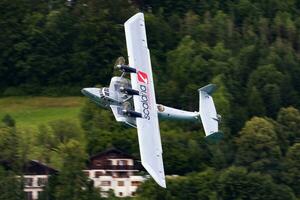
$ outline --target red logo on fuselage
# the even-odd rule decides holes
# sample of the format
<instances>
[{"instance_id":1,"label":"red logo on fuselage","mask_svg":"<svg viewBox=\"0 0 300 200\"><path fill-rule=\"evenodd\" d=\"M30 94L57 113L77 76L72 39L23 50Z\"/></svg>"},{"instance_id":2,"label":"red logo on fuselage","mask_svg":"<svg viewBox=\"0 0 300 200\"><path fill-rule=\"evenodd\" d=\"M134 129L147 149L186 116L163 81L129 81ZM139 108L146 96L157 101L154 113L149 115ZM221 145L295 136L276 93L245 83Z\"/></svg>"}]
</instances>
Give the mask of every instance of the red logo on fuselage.
<instances>
[{"instance_id":1,"label":"red logo on fuselage","mask_svg":"<svg viewBox=\"0 0 300 200\"><path fill-rule=\"evenodd\" d=\"M138 71L137 75L138 77L138 81L143 83L148 84L149 79L148 81L148 75L145 73L141 71Z\"/></svg>"},{"instance_id":2,"label":"red logo on fuselage","mask_svg":"<svg viewBox=\"0 0 300 200\"><path fill-rule=\"evenodd\" d=\"M147 73L141 72L143 71L138 71L137 74L138 81L140 82L139 85L139 89L140 97L141 107L144 119L150 120L150 110L149 93L149 81Z\"/></svg>"}]
</instances>

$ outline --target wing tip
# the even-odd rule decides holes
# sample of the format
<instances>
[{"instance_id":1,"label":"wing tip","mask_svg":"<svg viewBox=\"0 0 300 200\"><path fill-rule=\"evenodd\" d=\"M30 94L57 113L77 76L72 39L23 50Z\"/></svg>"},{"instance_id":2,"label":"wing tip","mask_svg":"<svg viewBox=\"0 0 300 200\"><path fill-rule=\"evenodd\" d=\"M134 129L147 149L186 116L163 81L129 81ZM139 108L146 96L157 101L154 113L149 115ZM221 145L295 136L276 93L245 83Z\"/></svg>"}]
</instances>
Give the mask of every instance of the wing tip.
<instances>
[{"instance_id":1,"label":"wing tip","mask_svg":"<svg viewBox=\"0 0 300 200\"><path fill-rule=\"evenodd\" d=\"M144 167L155 181L158 185L164 188L166 188L166 183L165 179L164 170L162 166L162 170L160 170L157 174L156 170L154 170L151 166L146 163L141 162Z\"/></svg>"},{"instance_id":2,"label":"wing tip","mask_svg":"<svg viewBox=\"0 0 300 200\"><path fill-rule=\"evenodd\" d=\"M157 182L162 188L166 188L166 183L165 179L161 180L163 181Z\"/></svg>"},{"instance_id":3,"label":"wing tip","mask_svg":"<svg viewBox=\"0 0 300 200\"><path fill-rule=\"evenodd\" d=\"M128 19L124 24L125 26L133 21L135 21L135 20L140 18L144 19L144 14L141 12L139 12L137 13Z\"/></svg>"},{"instance_id":4,"label":"wing tip","mask_svg":"<svg viewBox=\"0 0 300 200\"><path fill-rule=\"evenodd\" d=\"M155 181L160 187L165 188L166 188L166 183L165 178L162 178L158 179L154 179Z\"/></svg>"}]
</instances>

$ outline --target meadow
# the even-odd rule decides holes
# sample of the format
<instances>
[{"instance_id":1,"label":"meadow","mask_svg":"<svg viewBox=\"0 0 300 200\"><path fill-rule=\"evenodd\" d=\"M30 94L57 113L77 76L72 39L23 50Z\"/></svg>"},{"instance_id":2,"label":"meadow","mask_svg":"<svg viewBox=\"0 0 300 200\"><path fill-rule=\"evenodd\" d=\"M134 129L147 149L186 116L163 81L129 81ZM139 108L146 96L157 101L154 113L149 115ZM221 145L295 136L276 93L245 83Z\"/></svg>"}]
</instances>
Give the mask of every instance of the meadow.
<instances>
[{"instance_id":1,"label":"meadow","mask_svg":"<svg viewBox=\"0 0 300 200\"><path fill-rule=\"evenodd\" d=\"M46 124L49 122L62 119L72 121L79 124L79 117L80 109L83 104L85 100L83 97L8 97L4 98L0 98L0 120L7 114L13 117L16 122L16 126L19 128L36 128L42 124Z\"/></svg>"}]
</instances>

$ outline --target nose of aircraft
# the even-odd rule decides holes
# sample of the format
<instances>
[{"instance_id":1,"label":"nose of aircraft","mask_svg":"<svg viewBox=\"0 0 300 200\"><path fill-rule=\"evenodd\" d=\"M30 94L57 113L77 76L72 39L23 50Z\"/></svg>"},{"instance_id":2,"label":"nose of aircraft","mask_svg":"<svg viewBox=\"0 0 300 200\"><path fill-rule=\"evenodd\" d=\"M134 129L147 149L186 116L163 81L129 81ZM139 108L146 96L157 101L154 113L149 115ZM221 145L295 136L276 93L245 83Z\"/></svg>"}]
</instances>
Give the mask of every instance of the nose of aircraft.
<instances>
[{"instance_id":1,"label":"nose of aircraft","mask_svg":"<svg viewBox=\"0 0 300 200\"><path fill-rule=\"evenodd\" d=\"M83 88L81 91L81 93L85 95L86 97L89 93L89 90L88 92L89 88Z\"/></svg>"},{"instance_id":2,"label":"nose of aircraft","mask_svg":"<svg viewBox=\"0 0 300 200\"><path fill-rule=\"evenodd\" d=\"M84 94L86 96L93 96L100 97L100 89L98 88L84 88L81 90L82 94Z\"/></svg>"}]
</instances>

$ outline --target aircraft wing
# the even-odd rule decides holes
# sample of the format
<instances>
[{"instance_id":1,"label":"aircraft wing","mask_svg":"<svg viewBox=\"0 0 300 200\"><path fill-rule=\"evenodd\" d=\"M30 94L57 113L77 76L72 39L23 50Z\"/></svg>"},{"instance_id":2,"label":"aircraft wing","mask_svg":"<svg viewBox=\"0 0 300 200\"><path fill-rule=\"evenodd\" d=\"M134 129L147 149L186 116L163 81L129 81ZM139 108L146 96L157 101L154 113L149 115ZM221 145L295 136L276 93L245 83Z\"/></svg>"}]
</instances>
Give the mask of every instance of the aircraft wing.
<instances>
[{"instance_id":1,"label":"aircraft wing","mask_svg":"<svg viewBox=\"0 0 300 200\"><path fill-rule=\"evenodd\" d=\"M149 49L148 51L145 26L143 13L138 13L125 22L125 30L127 49L129 61L129 66L135 68L137 72L135 73L131 73L131 82L132 88L139 91L139 95L134 95L134 103L135 111L142 114L142 118L136 118L136 122L139 142L142 165L160 186L166 187L164 170L162 156L162 151L159 127L156 105L155 93L154 88Z\"/></svg>"}]
</instances>

